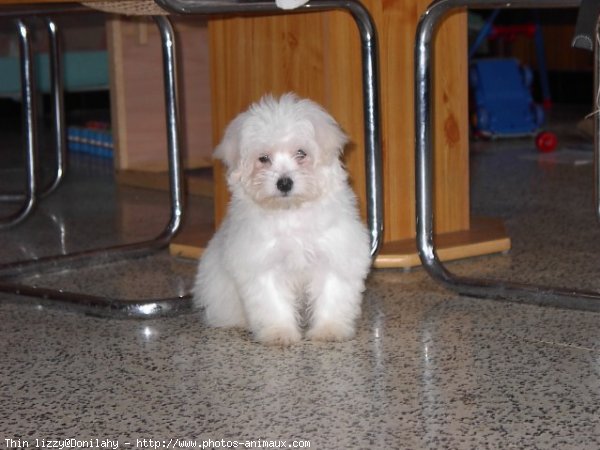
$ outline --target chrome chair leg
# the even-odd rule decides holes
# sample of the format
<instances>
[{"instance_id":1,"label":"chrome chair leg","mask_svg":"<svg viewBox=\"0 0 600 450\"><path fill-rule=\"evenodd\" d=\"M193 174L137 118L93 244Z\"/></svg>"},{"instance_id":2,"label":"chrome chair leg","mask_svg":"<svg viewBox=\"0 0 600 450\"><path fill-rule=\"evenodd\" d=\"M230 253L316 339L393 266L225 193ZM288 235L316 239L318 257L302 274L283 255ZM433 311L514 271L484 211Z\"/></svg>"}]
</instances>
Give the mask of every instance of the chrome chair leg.
<instances>
[{"instance_id":1,"label":"chrome chair leg","mask_svg":"<svg viewBox=\"0 0 600 450\"><path fill-rule=\"evenodd\" d=\"M358 28L361 41L363 108L364 113L367 219L371 242L371 256L375 257L382 242L383 224L383 205L381 141L379 99L378 49L376 27L368 11L358 0L313 0L297 9L284 11L277 7L274 1L264 0L241 2L234 0L224 0L217 2L213 0L154 0L159 6L169 12L179 14L213 15L270 14L287 14L344 10L351 14Z\"/></svg>"},{"instance_id":2,"label":"chrome chair leg","mask_svg":"<svg viewBox=\"0 0 600 450\"><path fill-rule=\"evenodd\" d=\"M416 205L417 227L417 246L423 266L432 277L446 287L460 294L477 297L499 299L539 305L600 312L600 293L571 289L525 284L499 280L481 279L457 276L448 270L439 259L433 236L434 213L433 204L433 122L432 87L433 41L437 27L452 10L468 7L479 8L547 8L578 7L579 0L516 0L509 2L493 0L438 0L431 4L420 20L417 30L415 53L415 118L416 140ZM595 157L598 162L599 146L596 138L595 145ZM600 187L597 182L595 187L597 198ZM596 81L595 91L598 92L598 81Z\"/></svg>"},{"instance_id":3,"label":"chrome chair leg","mask_svg":"<svg viewBox=\"0 0 600 450\"><path fill-rule=\"evenodd\" d=\"M593 48L594 54L594 67L593 90L595 97L592 104L594 109L593 118L593 127L594 169L594 200L596 215L596 219L600 222L600 29L597 24L594 35L595 39Z\"/></svg>"},{"instance_id":4,"label":"chrome chair leg","mask_svg":"<svg viewBox=\"0 0 600 450\"><path fill-rule=\"evenodd\" d=\"M33 62L33 56L31 40L31 31L29 25L20 19L16 21L18 31L20 55L20 66L23 136L23 144L25 148L26 185L25 194L20 196L19 200L22 204L16 212L0 220L0 230L9 228L20 223L28 217L34 209L37 202L38 190L38 180L37 129L36 125L37 111Z\"/></svg>"},{"instance_id":5,"label":"chrome chair leg","mask_svg":"<svg viewBox=\"0 0 600 450\"><path fill-rule=\"evenodd\" d=\"M175 33L170 22L166 17L155 17L155 21L160 31L162 43L167 129L170 183L171 217L166 227L156 238L141 242L100 249L96 249L72 254L55 256L7 264L0 266L0 292L29 297L31 303L42 306L57 307L84 312L91 315L119 318L144 318L174 314L191 309L190 296L184 296L162 299L129 300L83 294L39 287L11 281L12 277L46 273L55 270L68 270L87 266L107 263L128 258L143 257L166 247L180 228L184 213L184 193L180 146L180 129L177 85Z\"/></svg>"},{"instance_id":6,"label":"chrome chair leg","mask_svg":"<svg viewBox=\"0 0 600 450\"><path fill-rule=\"evenodd\" d=\"M47 196L55 191L62 182L67 171L67 146L64 103L64 92L62 55L59 31L55 20L46 17L45 22L49 38L50 81L51 83L51 96L53 116L53 139L56 156L56 168L53 178L43 190L41 197Z\"/></svg>"},{"instance_id":7,"label":"chrome chair leg","mask_svg":"<svg viewBox=\"0 0 600 450\"><path fill-rule=\"evenodd\" d=\"M67 170L67 150L64 105L64 94L61 47L57 25L53 19L46 18L45 22L49 39L49 53L51 94L53 121L53 141L56 154L56 169L51 180L38 192L38 197L42 198L54 192L61 183ZM18 193L0 194L0 202L29 202L29 194ZM29 90L32 94L32 101L35 102L37 97L35 90L35 84L32 84ZM35 140L33 145L37 145L37 133L35 126L31 133ZM29 165L29 159L27 159L27 167L28 173L32 170ZM24 120L25 127L34 122ZM35 164L35 171L39 170L39 164ZM30 208L26 218L34 209ZM34 176L39 182L39 174ZM22 76L21 80L28 80ZM34 115L33 120L38 120ZM33 57L30 49L30 57ZM7 226L17 225L15 223ZM26 131L27 135L31 134Z\"/></svg>"}]
</instances>

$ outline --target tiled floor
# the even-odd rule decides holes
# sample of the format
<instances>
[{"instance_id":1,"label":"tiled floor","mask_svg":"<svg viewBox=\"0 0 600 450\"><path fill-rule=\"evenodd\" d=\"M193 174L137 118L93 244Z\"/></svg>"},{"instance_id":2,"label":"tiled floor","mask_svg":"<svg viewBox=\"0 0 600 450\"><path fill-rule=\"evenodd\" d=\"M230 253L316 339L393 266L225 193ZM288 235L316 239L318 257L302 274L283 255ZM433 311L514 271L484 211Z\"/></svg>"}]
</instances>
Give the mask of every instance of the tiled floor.
<instances>
[{"instance_id":1,"label":"tiled floor","mask_svg":"<svg viewBox=\"0 0 600 450\"><path fill-rule=\"evenodd\" d=\"M377 270L370 276L357 338L345 343L321 344L305 341L286 350L254 344L245 332L205 329L198 314L145 321L107 320L19 305L22 299L0 295L0 448L15 448L18 439L35 447L37 439L100 439L118 440L119 448L141 448L153 439L166 447L171 439L202 440L216 448L257 439L286 440L286 447L308 441L312 449L600 449L600 314L458 297L435 284L420 268L408 273L397 270ZM472 163L472 197L474 213L504 217L515 247L509 255L497 255L449 264L457 273L511 276L517 280L599 289L600 231L592 209L592 165L558 164L525 158L537 156L530 139L473 145ZM35 216L17 229L0 232L1 262L154 236L166 220L165 194L113 186L110 171L80 159L61 191L44 201ZM123 293L130 296L167 295L185 292L193 278L194 264L161 256L73 273L52 274L35 280L35 284L68 287L86 292ZM562 120L561 147L590 147L572 129L573 121ZM210 203L195 199L191 210L210 221Z\"/></svg>"}]
</instances>

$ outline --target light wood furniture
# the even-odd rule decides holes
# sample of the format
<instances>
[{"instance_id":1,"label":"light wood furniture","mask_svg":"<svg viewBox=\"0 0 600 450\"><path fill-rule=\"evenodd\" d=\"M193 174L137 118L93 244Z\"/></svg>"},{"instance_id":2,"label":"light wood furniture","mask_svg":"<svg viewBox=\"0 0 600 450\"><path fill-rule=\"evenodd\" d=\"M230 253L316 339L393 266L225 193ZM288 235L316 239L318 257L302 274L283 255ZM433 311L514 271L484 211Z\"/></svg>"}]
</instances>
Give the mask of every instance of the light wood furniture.
<instances>
[{"instance_id":1,"label":"light wood furniture","mask_svg":"<svg viewBox=\"0 0 600 450\"><path fill-rule=\"evenodd\" d=\"M111 112L115 145L115 169L119 183L143 187L168 189L165 112L162 85L160 38L158 30L150 18L113 16L107 21L107 44L110 57ZM183 131L184 166L188 169L209 168L212 164L210 94L208 54L208 33L205 21L187 18L175 18L174 22L180 51L180 72L181 112ZM186 177L188 193L212 196L212 176L206 175L206 171L200 171Z\"/></svg>"},{"instance_id":2,"label":"light wood furniture","mask_svg":"<svg viewBox=\"0 0 600 450\"><path fill-rule=\"evenodd\" d=\"M166 190L168 186L165 113L163 91L160 37L156 26L149 17L115 15L108 19L106 29L110 66L111 119L115 144L115 169L118 182L129 185ZM184 165L186 169L201 169L187 171L186 186L189 193L208 196L213 196L213 174L204 169L212 167L212 153L208 41L207 22L197 18L172 18L175 25L181 55L179 81L181 91L186 93L181 98L181 114L183 133ZM41 4L80 3L76 0L0 0L0 5L19 6ZM92 4L98 0L84 0L88 4ZM113 0L117 6L120 0Z\"/></svg>"},{"instance_id":3,"label":"light wood furniture","mask_svg":"<svg viewBox=\"0 0 600 450\"><path fill-rule=\"evenodd\" d=\"M358 34L350 16L343 12L248 18L230 18L210 21L211 71L213 142L218 142L225 127L233 117L266 92L278 94L292 90L322 103L352 137L353 144L346 150L345 161L364 213L363 127L361 102ZM385 221L384 245L375 265L379 267L408 267L419 264L415 248L413 68L413 51L416 22L429 2L398 0L364 0L373 16L379 31L382 114ZM438 42L454 42L449 52L447 44L436 59L436 136L443 136L436 143L436 180L442 180L436 187L436 225L446 260L509 250L511 244L500 221L472 220L469 211L467 57L466 13L457 13L445 22L438 36ZM174 239L172 246L173 253L191 256L199 255L205 242L193 232ZM215 216L218 225L225 213L228 197L222 168L218 163L215 167Z\"/></svg>"}]
</instances>

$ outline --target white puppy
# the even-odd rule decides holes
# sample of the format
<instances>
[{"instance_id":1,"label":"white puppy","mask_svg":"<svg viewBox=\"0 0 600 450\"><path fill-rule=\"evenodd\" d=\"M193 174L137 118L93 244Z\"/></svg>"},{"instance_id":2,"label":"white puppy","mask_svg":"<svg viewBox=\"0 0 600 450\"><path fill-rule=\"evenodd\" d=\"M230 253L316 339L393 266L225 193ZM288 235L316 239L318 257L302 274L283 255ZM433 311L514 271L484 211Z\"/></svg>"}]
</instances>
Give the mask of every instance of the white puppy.
<instances>
[{"instance_id":1,"label":"white puppy","mask_svg":"<svg viewBox=\"0 0 600 450\"><path fill-rule=\"evenodd\" d=\"M194 288L195 303L205 309L206 324L217 327L247 327L258 341L271 344L288 345L300 340L303 323L307 324L307 339L343 341L353 337L367 274L371 264L368 232L360 220L355 196L347 181L347 176L339 157L348 139L333 118L316 103L287 93L279 99L267 95L232 121L214 155L227 165L227 180L232 196L227 215L202 256Z\"/></svg>"}]
</instances>

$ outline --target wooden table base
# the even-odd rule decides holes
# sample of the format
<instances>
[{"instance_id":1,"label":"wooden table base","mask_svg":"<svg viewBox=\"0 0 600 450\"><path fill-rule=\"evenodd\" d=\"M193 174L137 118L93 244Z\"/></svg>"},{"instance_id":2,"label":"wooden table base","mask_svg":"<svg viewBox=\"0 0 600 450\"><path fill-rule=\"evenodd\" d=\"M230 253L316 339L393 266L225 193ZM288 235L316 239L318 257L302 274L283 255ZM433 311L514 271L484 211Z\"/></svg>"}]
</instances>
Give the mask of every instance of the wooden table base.
<instances>
[{"instance_id":1,"label":"wooden table base","mask_svg":"<svg viewBox=\"0 0 600 450\"><path fill-rule=\"evenodd\" d=\"M446 261L488 254L510 251L511 243L502 221L498 219L478 217L472 217L470 230L442 234L436 237L441 260ZM420 262L416 249L416 244L413 238L401 241L384 243L380 252L374 264L374 268L407 268L419 266ZM170 251L172 255L186 258L195 259L199 258L213 233L213 228L209 226L202 226L190 224L174 239L170 246Z\"/></svg>"}]
</instances>

